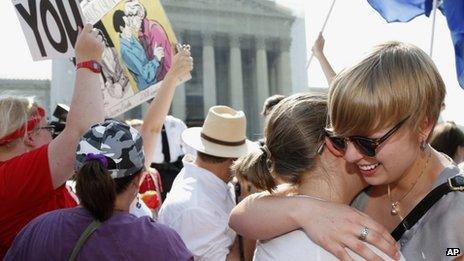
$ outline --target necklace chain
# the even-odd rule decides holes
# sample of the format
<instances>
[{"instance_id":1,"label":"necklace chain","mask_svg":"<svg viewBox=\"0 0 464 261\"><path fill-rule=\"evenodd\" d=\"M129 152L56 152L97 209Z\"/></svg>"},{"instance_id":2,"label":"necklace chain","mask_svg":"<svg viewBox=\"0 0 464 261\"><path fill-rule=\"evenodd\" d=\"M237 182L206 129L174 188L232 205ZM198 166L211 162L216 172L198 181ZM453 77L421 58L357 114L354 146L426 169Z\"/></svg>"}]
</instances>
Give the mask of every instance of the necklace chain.
<instances>
[{"instance_id":1,"label":"necklace chain","mask_svg":"<svg viewBox=\"0 0 464 261\"><path fill-rule=\"evenodd\" d=\"M431 149L429 149L429 154L427 158L427 160L420 174L414 182L410 189L398 200L394 201L392 200L391 193L390 184L387 185L387 193L389 200L391 204L391 214L394 215L398 215L400 210L400 206L399 205L402 200L407 197L416 185L424 173L426 168L427 168L428 163L431 156Z\"/></svg>"}]
</instances>

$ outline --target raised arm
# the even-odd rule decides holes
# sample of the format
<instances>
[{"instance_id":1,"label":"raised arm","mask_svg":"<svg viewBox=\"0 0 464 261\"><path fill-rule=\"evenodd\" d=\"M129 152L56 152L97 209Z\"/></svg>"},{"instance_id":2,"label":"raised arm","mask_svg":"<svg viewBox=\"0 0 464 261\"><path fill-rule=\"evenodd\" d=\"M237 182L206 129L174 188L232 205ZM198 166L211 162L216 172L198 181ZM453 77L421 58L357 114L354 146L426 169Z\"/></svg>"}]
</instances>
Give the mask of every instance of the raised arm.
<instances>
[{"instance_id":1,"label":"raised arm","mask_svg":"<svg viewBox=\"0 0 464 261\"><path fill-rule=\"evenodd\" d=\"M92 125L104 121L103 100L101 90L102 81L100 75L89 70L90 69L81 68L76 71L76 77L74 90L69 113L67 119L66 126L62 133L49 144L48 153L50 169L54 188L61 186L74 172L75 149L82 134L88 130ZM80 33L76 43L76 62L78 63L91 60L100 61L104 46L101 36L99 36L97 31L92 29L92 25L87 24Z\"/></svg>"},{"instance_id":2,"label":"raised arm","mask_svg":"<svg viewBox=\"0 0 464 261\"><path fill-rule=\"evenodd\" d=\"M321 32L318 37L313 47L312 48L312 53L313 51L315 57L318 59L321 66L324 74L329 85L330 85L332 81L336 75L335 71L334 71L329 62L324 54L323 49L324 48L325 40Z\"/></svg>"},{"instance_id":3,"label":"raised arm","mask_svg":"<svg viewBox=\"0 0 464 261\"><path fill-rule=\"evenodd\" d=\"M147 113L144 117L144 122L141 128L141 133L144 143L144 153L145 153L147 168L150 164L150 161L153 157L154 149L156 145L156 141L158 136L161 132L165 119L170 107L175 91L176 86L178 85L183 76L184 80L193 68L193 60L188 50L182 50L174 56L172 65L161 84L155 97L152 101Z\"/></svg>"},{"instance_id":4,"label":"raised arm","mask_svg":"<svg viewBox=\"0 0 464 261\"><path fill-rule=\"evenodd\" d=\"M379 258L358 238L361 230L365 227L369 228L369 233L367 241L397 260L398 251L394 240L386 229L364 214L345 205L320 201L312 198L298 197L274 196L267 193L253 194L246 198L233 209L229 222L230 227L243 236L256 239L269 239L300 228L316 243L339 258L345 260L351 260L345 248L349 248L368 260Z\"/></svg>"}]
</instances>

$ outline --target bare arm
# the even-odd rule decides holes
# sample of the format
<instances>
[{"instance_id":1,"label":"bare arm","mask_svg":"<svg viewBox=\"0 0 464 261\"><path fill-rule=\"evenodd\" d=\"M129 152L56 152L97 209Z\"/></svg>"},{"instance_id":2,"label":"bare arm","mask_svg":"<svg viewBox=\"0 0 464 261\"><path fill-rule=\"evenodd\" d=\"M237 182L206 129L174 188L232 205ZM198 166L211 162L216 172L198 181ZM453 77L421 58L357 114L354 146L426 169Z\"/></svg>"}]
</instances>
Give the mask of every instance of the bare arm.
<instances>
[{"instance_id":1,"label":"bare arm","mask_svg":"<svg viewBox=\"0 0 464 261\"><path fill-rule=\"evenodd\" d=\"M101 90L101 83L100 74L94 73L87 69L82 69L77 70L74 90L69 113L67 119L66 126L62 133L49 144L48 153L50 169L54 188L61 186L74 172L74 167L75 151L80 138L91 126L104 120L103 101ZM76 62L78 63L83 61L92 60L100 61L104 46L102 39L97 32L92 30L92 26L88 24L84 28L80 33L76 43Z\"/></svg>"},{"instance_id":2,"label":"bare arm","mask_svg":"<svg viewBox=\"0 0 464 261\"><path fill-rule=\"evenodd\" d=\"M166 75L144 118L144 122L141 128L141 133L144 144L144 151L146 158L146 164L149 166L153 157L154 150L157 138L160 133L171 104L175 91L175 89L178 84L181 77L186 77L193 68L193 60L188 50L183 50L174 56L172 65L169 71Z\"/></svg>"},{"instance_id":3,"label":"bare arm","mask_svg":"<svg viewBox=\"0 0 464 261\"><path fill-rule=\"evenodd\" d=\"M363 227L368 227L370 232L367 241L397 260L397 248L394 240L387 230L367 216L345 205L321 201L312 198L277 196L262 193L249 196L233 209L229 222L230 227L247 238L262 239L268 239L303 227L307 235L316 243L339 258L345 260L351 260L345 248L349 248L363 257L369 260L378 258L358 237Z\"/></svg>"},{"instance_id":4,"label":"bare arm","mask_svg":"<svg viewBox=\"0 0 464 261\"><path fill-rule=\"evenodd\" d=\"M336 75L336 74L329 62L324 54L323 50L325 42L325 40L322 35L322 33L320 33L311 51L315 54L313 55L318 59L321 66L324 74L329 85L330 85Z\"/></svg>"}]
</instances>

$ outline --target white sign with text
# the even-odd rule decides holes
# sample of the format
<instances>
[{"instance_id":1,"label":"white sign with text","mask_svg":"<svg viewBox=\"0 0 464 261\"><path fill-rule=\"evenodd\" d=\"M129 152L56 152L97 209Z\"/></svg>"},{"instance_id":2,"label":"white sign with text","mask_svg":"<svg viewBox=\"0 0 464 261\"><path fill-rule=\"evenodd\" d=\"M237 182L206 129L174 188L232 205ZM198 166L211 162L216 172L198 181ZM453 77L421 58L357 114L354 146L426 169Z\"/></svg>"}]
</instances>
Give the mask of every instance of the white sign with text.
<instances>
[{"instance_id":1,"label":"white sign with text","mask_svg":"<svg viewBox=\"0 0 464 261\"><path fill-rule=\"evenodd\" d=\"M78 0L11 0L14 6L27 41L32 57L34 61L57 58L69 58L74 57L75 45L78 34L78 26L83 27L84 21Z\"/></svg>"}]
</instances>

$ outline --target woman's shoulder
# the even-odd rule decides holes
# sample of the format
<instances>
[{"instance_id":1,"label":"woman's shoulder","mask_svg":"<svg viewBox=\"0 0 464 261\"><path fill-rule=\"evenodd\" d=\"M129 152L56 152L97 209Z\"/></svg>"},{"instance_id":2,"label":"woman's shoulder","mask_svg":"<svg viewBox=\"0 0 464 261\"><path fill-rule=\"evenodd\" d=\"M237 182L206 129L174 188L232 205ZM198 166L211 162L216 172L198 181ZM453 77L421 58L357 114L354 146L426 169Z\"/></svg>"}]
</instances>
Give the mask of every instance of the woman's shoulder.
<instances>
[{"instance_id":1,"label":"woman's shoulder","mask_svg":"<svg viewBox=\"0 0 464 261\"><path fill-rule=\"evenodd\" d=\"M157 259L164 260L189 260L191 255L181 238L176 231L164 225L159 223L151 218L146 216L142 217L137 217L127 214L131 216L128 222L124 222L124 228L119 230L114 228L113 226L112 231L118 233L127 242L131 242L131 244L137 245L137 248L132 250L138 249L142 251L144 258L156 257ZM136 251L138 256L140 251Z\"/></svg>"},{"instance_id":2,"label":"woman's shoulder","mask_svg":"<svg viewBox=\"0 0 464 261\"><path fill-rule=\"evenodd\" d=\"M437 202L440 204L444 204L448 206L451 212L457 211L460 213L464 212L464 183L464 171L454 164L450 164L444 168L436 180L433 186L434 189L444 184L448 187L449 186L454 186Z\"/></svg>"},{"instance_id":3,"label":"woman's shoulder","mask_svg":"<svg viewBox=\"0 0 464 261\"><path fill-rule=\"evenodd\" d=\"M24 227L18 235L16 239L19 241L27 239L34 240L42 238L40 235L48 235L48 239L60 238L62 234L71 231L75 232L85 227L91 221L91 217L86 215L79 207L74 208L54 210L43 214L35 218Z\"/></svg>"},{"instance_id":4,"label":"woman's shoulder","mask_svg":"<svg viewBox=\"0 0 464 261\"><path fill-rule=\"evenodd\" d=\"M91 220L91 218L82 207L76 207L75 208L71 208L59 209L44 213L32 220L28 225L41 224L46 224L55 225L54 227L61 222L64 221L72 223L75 223L77 219L85 219L86 221Z\"/></svg>"},{"instance_id":5,"label":"woman's shoulder","mask_svg":"<svg viewBox=\"0 0 464 261\"><path fill-rule=\"evenodd\" d=\"M137 235L137 237L141 237L145 236L151 238L156 235L159 237L169 237L178 236L178 234L171 228L156 221L152 218L147 216L139 217L135 217L133 214L125 213L124 219L117 223L122 223L128 227L132 231L137 232L133 235Z\"/></svg>"},{"instance_id":6,"label":"woman's shoulder","mask_svg":"<svg viewBox=\"0 0 464 261\"><path fill-rule=\"evenodd\" d=\"M453 177L457 175L464 175L464 171L460 169L457 165L453 164L449 164L443 168L441 172L437 177L434 183L433 187L436 187L444 183L445 181L446 183L448 179Z\"/></svg>"}]
</instances>

